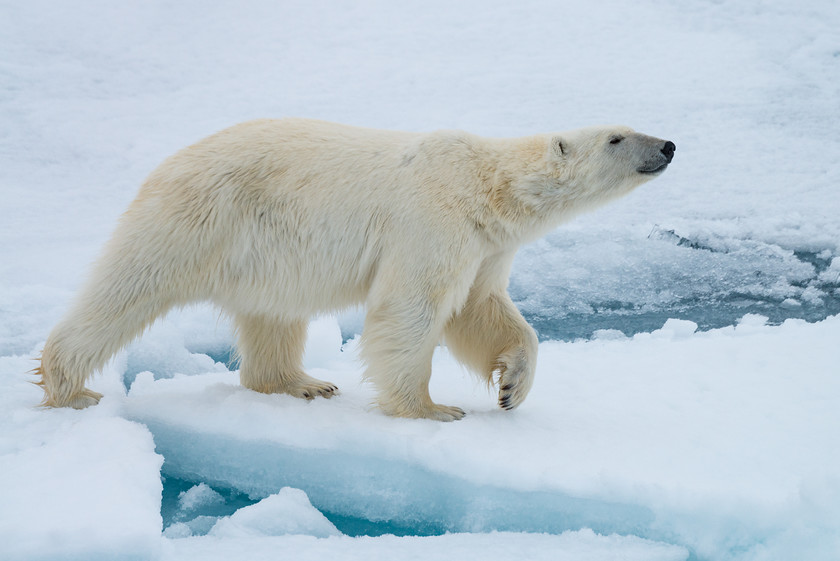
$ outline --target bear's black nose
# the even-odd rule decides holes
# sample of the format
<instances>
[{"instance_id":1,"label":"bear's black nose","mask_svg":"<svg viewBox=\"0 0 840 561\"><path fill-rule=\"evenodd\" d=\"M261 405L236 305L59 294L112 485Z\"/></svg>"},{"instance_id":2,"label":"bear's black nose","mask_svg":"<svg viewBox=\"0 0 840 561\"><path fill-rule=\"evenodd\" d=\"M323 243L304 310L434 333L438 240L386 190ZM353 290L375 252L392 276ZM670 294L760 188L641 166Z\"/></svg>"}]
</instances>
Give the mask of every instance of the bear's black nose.
<instances>
[{"instance_id":1,"label":"bear's black nose","mask_svg":"<svg viewBox=\"0 0 840 561\"><path fill-rule=\"evenodd\" d=\"M676 148L674 143L670 141L666 141L663 148L662 147L661 152L666 157L668 164L672 161L674 154Z\"/></svg>"}]
</instances>

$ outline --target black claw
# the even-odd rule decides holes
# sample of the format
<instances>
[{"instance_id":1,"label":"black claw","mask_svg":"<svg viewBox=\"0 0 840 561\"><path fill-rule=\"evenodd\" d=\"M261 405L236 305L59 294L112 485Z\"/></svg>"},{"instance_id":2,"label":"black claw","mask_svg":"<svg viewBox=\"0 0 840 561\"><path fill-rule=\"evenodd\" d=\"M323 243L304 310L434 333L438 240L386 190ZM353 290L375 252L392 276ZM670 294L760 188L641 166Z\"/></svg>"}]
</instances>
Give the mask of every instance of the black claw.
<instances>
[{"instance_id":1,"label":"black claw","mask_svg":"<svg viewBox=\"0 0 840 561\"><path fill-rule=\"evenodd\" d=\"M303 395L304 398L309 399L311 397L309 393L308 392L304 392Z\"/></svg>"},{"instance_id":2,"label":"black claw","mask_svg":"<svg viewBox=\"0 0 840 561\"><path fill-rule=\"evenodd\" d=\"M507 391L512 389L513 388L513 384L506 384L503 386L501 386L500 390L503 391Z\"/></svg>"}]
</instances>

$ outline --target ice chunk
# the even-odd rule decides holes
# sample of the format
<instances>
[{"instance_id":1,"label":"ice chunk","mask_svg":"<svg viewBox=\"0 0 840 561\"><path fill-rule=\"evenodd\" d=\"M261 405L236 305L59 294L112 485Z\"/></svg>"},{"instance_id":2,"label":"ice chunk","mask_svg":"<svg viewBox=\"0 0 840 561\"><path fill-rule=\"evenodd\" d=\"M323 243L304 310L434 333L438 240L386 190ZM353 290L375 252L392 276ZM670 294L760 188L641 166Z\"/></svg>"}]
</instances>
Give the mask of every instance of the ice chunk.
<instances>
[{"instance_id":1,"label":"ice chunk","mask_svg":"<svg viewBox=\"0 0 840 561\"><path fill-rule=\"evenodd\" d=\"M201 483L189 489L180 493L178 499L179 508L183 511L188 512L210 505L223 503L225 499L217 492L210 487L205 483Z\"/></svg>"},{"instance_id":2,"label":"ice chunk","mask_svg":"<svg viewBox=\"0 0 840 561\"><path fill-rule=\"evenodd\" d=\"M172 524L165 529L163 533L164 537L171 539L184 538L192 536L193 532L191 528L188 524L181 522L177 522Z\"/></svg>"},{"instance_id":3,"label":"ice chunk","mask_svg":"<svg viewBox=\"0 0 840 561\"><path fill-rule=\"evenodd\" d=\"M818 306L823 304L823 299L827 296L825 292L814 286L808 286L802 291L801 297L804 301L812 305Z\"/></svg>"},{"instance_id":4,"label":"ice chunk","mask_svg":"<svg viewBox=\"0 0 840 561\"><path fill-rule=\"evenodd\" d=\"M660 337L664 338L677 339L689 337L697 331L698 327L697 323L692 321L675 319L672 318L667 320L661 329L654 332L651 335L655 337Z\"/></svg>"},{"instance_id":5,"label":"ice chunk","mask_svg":"<svg viewBox=\"0 0 840 561\"><path fill-rule=\"evenodd\" d=\"M222 518L210 529L209 536L231 538L257 536L278 536L290 534L301 534L322 537L341 535L335 526L320 512L312 506L306 494L300 490L287 487L255 504L239 509L231 516Z\"/></svg>"},{"instance_id":6,"label":"ice chunk","mask_svg":"<svg viewBox=\"0 0 840 561\"><path fill-rule=\"evenodd\" d=\"M592 339L597 340L617 340L626 339L627 337L622 331L615 329L601 329L593 332Z\"/></svg>"},{"instance_id":7,"label":"ice chunk","mask_svg":"<svg viewBox=\"0 0 840 561\"><path fill-rule=\"evenodd\" d=\"M820 273L820 280L824 283L836 286L840 286L840 257L834 257L831 261L829 266L825 270Z\"/></svg>"},{"instance_id":8,"label":"ice chunk","mask_svg":"<svg viewBox=\"0 0 840 561\"><path fill-rule=\"evenodd\" d=\"M194 536L202 536L207 534L217 522L220 518L213 516L201 515L184 522L176 522L167 527L162 534L168 538L184 538Z\"/></svg>"},{"instance_id":9,"label":"ice chunk","mask_svg":"<svg viewBox=\"0 0 840 561\"><path fill-rule=\"evenodd\" d=\"M746 327L762 327L768 324L768 317L758 314L745 314L737 323L739 329Z\"/></svg>"}]
</instances>

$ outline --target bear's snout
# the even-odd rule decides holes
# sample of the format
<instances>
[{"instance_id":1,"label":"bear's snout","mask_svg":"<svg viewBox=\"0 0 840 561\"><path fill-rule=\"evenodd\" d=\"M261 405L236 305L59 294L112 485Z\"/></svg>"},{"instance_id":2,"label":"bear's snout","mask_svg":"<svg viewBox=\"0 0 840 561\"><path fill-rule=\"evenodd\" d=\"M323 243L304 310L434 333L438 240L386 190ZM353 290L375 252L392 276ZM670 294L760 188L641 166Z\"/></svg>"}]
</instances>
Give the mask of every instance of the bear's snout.
<instances>
[{"instance_id":1,"label":"bear's snout","mask_svg":"<svg viewBox=\"0 0 840 561\"><path fill-rule=\"evenodd\" d=\"M660 151L666 158L667 163L671 163L676 148L674 143L670 141L666 141L663 147Z\"/></svg>"},{"instance_id":2,"label":"bear's snout","mask_svg":"<svg viewBox=\"0 0 840 561\"><path fill-rule=\"evenodd\" d=\"M652 137L642 137L646 140L644 150L647 156L643 164L637 168L637 172L648 175L655 175L660 173L665 170L672 161L676 148L675 144L670 141L665 141Z\"/></svg>"}]
</instances>

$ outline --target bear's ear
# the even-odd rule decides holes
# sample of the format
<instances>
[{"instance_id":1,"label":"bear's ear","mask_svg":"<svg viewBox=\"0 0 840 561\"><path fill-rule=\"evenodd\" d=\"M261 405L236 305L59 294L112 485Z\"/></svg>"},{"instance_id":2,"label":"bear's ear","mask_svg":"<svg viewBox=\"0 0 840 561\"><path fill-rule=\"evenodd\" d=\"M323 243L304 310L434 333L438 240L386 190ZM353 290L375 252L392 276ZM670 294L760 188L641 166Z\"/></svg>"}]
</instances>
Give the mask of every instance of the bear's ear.
<instances>
[{"instance_id":1,"label":"bear's ear","mask_svg":"<svg viewBox=\"0 0 840 561\"><path fill-rule=\"evenodd\" d=\"M553 136L551 139L551 149L554 154L558 157L564 157L568 151L568 147L567 143L564 139L559 136Z\"/></svg>"}]
</instances>

